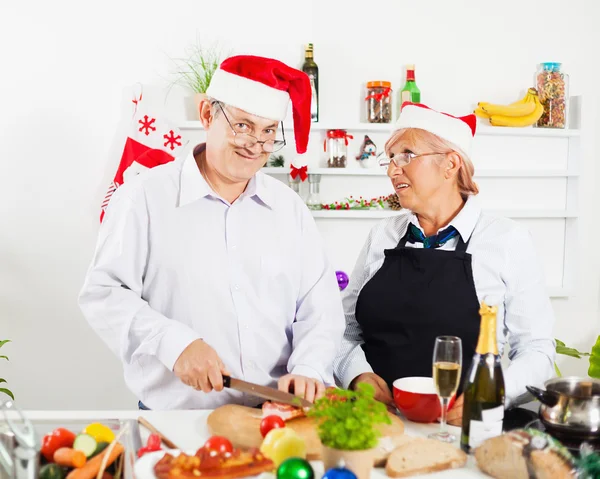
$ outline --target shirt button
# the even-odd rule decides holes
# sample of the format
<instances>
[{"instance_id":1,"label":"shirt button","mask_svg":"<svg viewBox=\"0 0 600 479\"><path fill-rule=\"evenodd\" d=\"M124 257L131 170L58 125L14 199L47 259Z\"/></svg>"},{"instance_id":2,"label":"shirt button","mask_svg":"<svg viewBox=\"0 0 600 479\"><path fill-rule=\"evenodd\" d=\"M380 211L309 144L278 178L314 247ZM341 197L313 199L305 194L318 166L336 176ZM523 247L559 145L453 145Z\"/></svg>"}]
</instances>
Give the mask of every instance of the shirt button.
<instances>
[{"instance_id":1,"label":"shirt button","mask_svg":"<svg viewBox=\"0 0 600 479\"><path fill-rule=\"evenodd\" d=\"M236 250L237 249L237 245L232 245L231 248L232 250Z\"/></svg>"},{"instance_id":2,"label":"shirt button","mask_svg":"<svg viewBox=\"0 0 600 479\"><path fill-rule=\"evenodd\" d=\"M235 284L234 287L235 290L238 291L240 290L240 286L237 284Z\"/></svg>"}]
</instances>

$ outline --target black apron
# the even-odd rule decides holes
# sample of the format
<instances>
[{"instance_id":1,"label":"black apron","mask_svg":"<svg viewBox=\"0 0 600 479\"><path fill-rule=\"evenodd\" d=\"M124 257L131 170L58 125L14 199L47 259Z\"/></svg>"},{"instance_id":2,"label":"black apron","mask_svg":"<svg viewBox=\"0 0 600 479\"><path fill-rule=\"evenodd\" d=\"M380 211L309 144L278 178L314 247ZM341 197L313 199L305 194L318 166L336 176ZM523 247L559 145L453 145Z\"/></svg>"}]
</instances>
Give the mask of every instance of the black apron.
<instances>
[{"instance_id":1,"label":"black apron","mask_svg":"<svg viewBox=\"0 0 600 479\"><path fill-rule=\"evenodd\" d=\"M400 241L396 248L384 250L385 258L383 265L365 285L358 296L355 315L362 330L363 348L367 360L376 374L382 377L391 389L393 381L402 377L415 376L432 377L432 363L435 338L442 335L453 335L461 338L463 355L459 394L462 389L464 378L474 355L480 328L479 304L473 280L471 257L466 251L468 244L458 234L458 243L455 251L406 247L408 228L407 233Z\"/></svg>"}]
</instances>

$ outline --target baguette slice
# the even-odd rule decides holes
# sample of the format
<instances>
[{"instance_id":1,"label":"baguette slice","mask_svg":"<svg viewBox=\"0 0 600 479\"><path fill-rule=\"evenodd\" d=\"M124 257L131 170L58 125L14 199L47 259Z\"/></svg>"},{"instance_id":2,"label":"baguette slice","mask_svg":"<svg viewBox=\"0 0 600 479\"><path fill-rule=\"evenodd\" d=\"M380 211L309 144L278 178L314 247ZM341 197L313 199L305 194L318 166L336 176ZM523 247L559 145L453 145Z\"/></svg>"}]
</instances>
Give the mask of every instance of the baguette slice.
<instances>
[{"instance_id":1,"label":"baguette slice","mask_svg":"<svg viewBox=\"0 0 600 479\"><path fill-rule=\"evenodd\" d=\"M453 445L437 441L433 439L419 438L415 439L396 448L389 456L386 466L386 474L390 477L405 477L449 469L463 467L467 461L467 455L462 451Z\"/></svg>"}]
</instances>

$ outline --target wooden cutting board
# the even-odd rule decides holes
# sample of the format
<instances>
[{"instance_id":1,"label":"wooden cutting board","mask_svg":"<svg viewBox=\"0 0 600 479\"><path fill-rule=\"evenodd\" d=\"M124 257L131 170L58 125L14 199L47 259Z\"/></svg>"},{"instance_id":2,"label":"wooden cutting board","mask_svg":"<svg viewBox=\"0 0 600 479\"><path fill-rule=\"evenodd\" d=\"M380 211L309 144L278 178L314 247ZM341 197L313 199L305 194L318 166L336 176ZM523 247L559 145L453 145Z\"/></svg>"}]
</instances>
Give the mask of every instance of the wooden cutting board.
<instances>
[{"instance_id":1,"label":"wooden cutting board","mask_svg":"<svg viewBox=\"0 0 600 479\"><path fill-rule=\"evenodd\" d=\"M214 410L207 418L207 425L212 435L226 436L236 448L259 448L263 439L260 433L260 424L262 417L262 410L238 405L225 405ZM306 442L308 460L319 460L321 456L321 443L318 436L316 424L313 418L302 417L286 422L286 426L295 430ZM402 439L404 432L404 424L396 415L390 414L392 425L380 425L382 435L380 439L379 452L376 457L376 465L382 464L389 454Z\"/></svg>"}]
</instances>

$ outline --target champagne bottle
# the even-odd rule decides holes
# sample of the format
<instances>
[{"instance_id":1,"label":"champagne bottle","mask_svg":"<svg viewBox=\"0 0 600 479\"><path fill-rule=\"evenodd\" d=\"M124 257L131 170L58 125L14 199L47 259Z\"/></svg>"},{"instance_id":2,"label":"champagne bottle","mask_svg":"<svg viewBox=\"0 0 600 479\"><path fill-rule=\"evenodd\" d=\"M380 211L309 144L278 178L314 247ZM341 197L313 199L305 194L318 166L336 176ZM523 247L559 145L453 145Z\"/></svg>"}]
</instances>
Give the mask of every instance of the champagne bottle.
<instances>
[{"instance_id":1,"label":"champagne bottle","mask_svg":"<svg viewBox=\"0 0 600 479\"><path fill-rule=\"evenodd\" d=\"M314 55L313 44L309 43L305 50L305 60L302 69L308 76L310 81L311 87L311 122L318 122L319 118L319 90L318 86L319 82L318 73L318 67L313 58Z\"/></svg>"},{"instance_id":2,"label":"champagne bottle","mask_svg":"<svg viewBox=\"0 0 600 479\"><path fill-rule=\"evenodd\" d=\"M403 103L408 102L416 103L420 103L421 99L421 93L419 89L416 84L415 75L415 65L408 65L406 73L406 82L404 87L400 93L400 98L399 111L401 111Z\"/></svg>"},{"instance_id":3,"label":"champagne bottle","mask_svg":"<svg viewBox=\"0 0 600 479\"><path fill-rule=\"evenodd\" d=\"M505 387L500 357L498 353L496 333L497 315L497 306L489 307L483 302L479 311L481 318L480 332L476 351L464 382L463 395L464 400L461 439L461 449L468 453L488 438L502 434L504 413Z\"/></svg>"}]
</instances>

